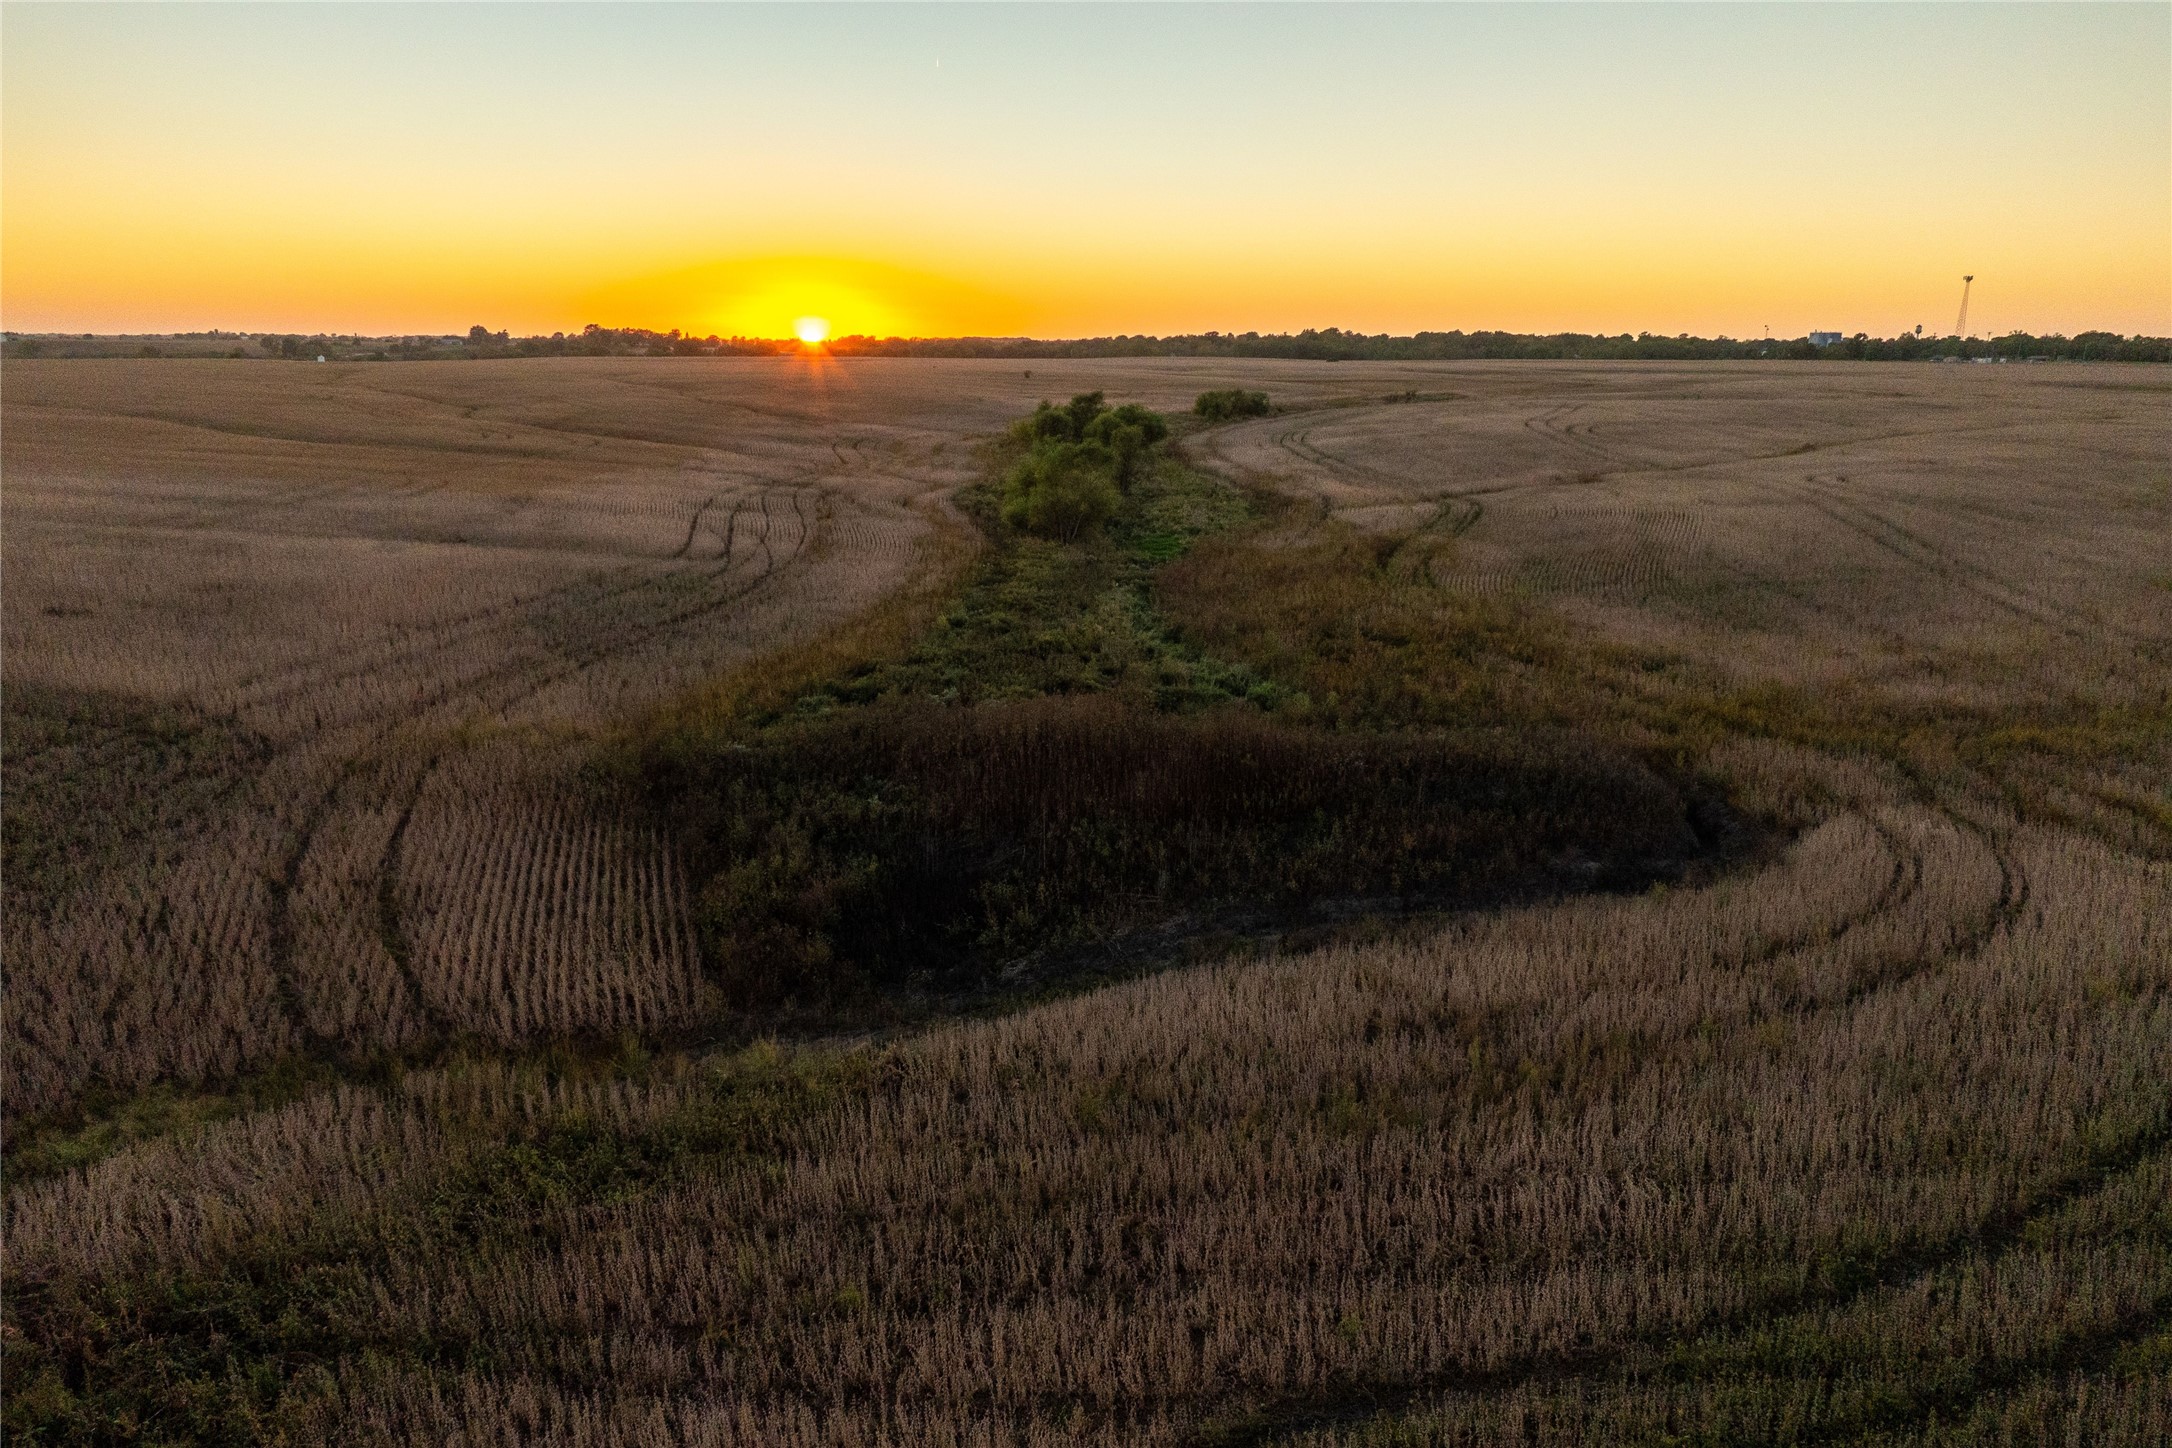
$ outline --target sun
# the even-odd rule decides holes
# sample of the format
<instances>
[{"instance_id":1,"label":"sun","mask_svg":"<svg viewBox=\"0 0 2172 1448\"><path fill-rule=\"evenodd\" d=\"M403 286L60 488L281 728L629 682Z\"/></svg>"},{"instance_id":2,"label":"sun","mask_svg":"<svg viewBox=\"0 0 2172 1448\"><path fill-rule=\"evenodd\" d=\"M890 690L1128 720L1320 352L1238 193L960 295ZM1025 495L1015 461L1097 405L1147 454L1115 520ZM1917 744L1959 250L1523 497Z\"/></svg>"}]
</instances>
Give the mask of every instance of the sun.
<instances>
[{"instance_id":1,"label":"sun","mask_svg":"<svg viewBox=\"0 0 2172 1448\"><path fill-rule=\"evenodd\" d=\"M809 346L819 345L829 336L830 328L828 321L820 317L807 316L798 318L794 324L794 331L800 341Z\"/></svg>"}]
</instances>

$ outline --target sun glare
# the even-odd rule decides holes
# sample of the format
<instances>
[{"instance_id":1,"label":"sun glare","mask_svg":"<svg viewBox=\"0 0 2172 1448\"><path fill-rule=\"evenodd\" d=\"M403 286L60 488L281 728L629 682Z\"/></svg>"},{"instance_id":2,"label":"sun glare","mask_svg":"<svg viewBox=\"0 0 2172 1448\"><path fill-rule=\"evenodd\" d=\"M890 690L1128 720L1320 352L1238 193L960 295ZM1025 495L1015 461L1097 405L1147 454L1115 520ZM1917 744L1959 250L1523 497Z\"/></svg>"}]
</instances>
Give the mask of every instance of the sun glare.
<instances>
[{"instance_id":1,"label":"sun glare","mask_svg":"<svg viewBox=\"0 0 2172 1448\"><path fill-rule=\"evenodd\" d=\"M820 344L828 337L830 329L827 320L823 318L810 316L797 319L794 325L795 334L802 343L811 346Z\"/></svg>"}]
</instances>

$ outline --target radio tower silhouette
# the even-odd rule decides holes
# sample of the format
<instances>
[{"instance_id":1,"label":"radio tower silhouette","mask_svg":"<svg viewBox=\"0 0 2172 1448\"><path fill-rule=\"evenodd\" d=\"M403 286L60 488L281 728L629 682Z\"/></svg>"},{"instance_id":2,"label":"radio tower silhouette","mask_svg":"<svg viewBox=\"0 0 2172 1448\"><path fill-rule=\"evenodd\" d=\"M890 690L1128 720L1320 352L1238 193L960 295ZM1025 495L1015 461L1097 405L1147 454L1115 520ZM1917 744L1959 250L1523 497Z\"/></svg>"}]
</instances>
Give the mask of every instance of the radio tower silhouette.
<instances>
[{"instance_id":1,"label":"radio tower silhouette","mask_svg":"<svg viewBox=\"0 0 2172 1448\"><path fill-rule=\"evenodd\" d=\"M1955 337L1965 337L1970 285L1973 281L1973 274L1964 275L1964 290L1955 329Z\"/></svg>"}]
</instances>

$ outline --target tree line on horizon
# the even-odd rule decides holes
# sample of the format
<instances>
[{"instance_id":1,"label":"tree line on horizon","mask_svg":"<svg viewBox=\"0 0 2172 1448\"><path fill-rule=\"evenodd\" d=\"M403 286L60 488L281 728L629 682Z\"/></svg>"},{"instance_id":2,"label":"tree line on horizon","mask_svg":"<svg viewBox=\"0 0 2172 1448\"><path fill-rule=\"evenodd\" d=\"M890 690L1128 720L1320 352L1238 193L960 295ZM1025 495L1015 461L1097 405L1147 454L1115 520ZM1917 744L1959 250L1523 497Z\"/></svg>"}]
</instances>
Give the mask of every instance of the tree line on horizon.
<instances>
[{"instance_id":1,"label":"tree line on horizon","mask_svg":"<svg viewBox=\"0 0 2172 1448\"><path fill-rule=\"evenodd\" d=\"M2172 363L2172 338L2091 330L2071 335L2016 332L1993 338L1912 335L1876 339L1860 332L1824 346L1805 338L1706 338L1687 335L1425 331L1402 337L1330 328L1293 333L1197 333L1162 337L1140 334L1049 340L1020 337L882 338L854 334L831 339L824 349L835 356L1042 359L1176 356L1332 361L1598 360L1796 360L1935 361L1941 358ZM399 361L551 356L764 356L796 354L806 349L799 341L588 325L580 332L521 337L476 324L464 335L393 336L254 334L256 353L240 345L211 353L191 348L170 353L149 343L130 353L111 349L116 339L7 333L5 351L9 357L209 355ZM188 335L241 338L243 333Z\"/></svg>"},{"instance_id":2,"label":"tree line on horizon","mask_svg":"<svg viewBox=\"0 0 2172 1448\"><path fill-rule=\"evenodd\" d=\"M1420 332L1413 335L1372 334L1330 328L1290 334L1208 333L1161 337L1140 335L1057 341L988 338L918 339L834 338L829 350L843 355L1074 358L1113 356L1190 356L1340 361L1571 360L1716 360L1755 359L1916 361L1943 357L2155 362L2172 361L2172 339L2091 331L2072 336L2016 332L1992 339L1905 335L1887 339L1858 334L1824 346L1802 338L1738 339L1651 334L1527 334L1499 331Z\"/></svg>"}]
</instances>

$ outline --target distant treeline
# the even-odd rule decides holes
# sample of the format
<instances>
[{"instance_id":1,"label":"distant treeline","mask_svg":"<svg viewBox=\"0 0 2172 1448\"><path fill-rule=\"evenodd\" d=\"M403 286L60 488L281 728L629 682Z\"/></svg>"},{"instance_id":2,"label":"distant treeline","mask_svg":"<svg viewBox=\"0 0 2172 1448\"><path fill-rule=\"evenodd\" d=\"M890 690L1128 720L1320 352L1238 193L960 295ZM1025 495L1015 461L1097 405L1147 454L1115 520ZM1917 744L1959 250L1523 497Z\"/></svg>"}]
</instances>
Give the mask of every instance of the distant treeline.
<instances>
[{"instance_id":1,"label":"distant treeline","mask_svg":"<svg viewBox=\"0 0 2172 1448\"><path fill-rule=\"evenodd\" d=\"M1872 360L1931 360L1944 357L2154 362L2172 361L2172 339L2090 331L2072 337L2015 333L1992 339L1914 336L1878 339L1859 334L1825 346L1799 339L1744 339L1638 334L1601 335L1569 333L1540 335L1499 332L1422 332L1411 336L1371 335L1331 328L1294 334L1210 333L1167 337L1121 336L1063 341L989 338L913 339L846 337L829 342L830 351L847 355L1046 358L1134 356L1185 356L1343 361L1443 361L1493 359L1721 360L1766 358Z\"/></svg>"},{"instance_id":2,"label":"distant treeline","mask_svg":"<svg viewBox=\"0 0 2172 1448\"><path fill-rule=\"evenodd\" d=\"M839 337L825 344L830 353L841 356L1036 359L1175 356L1350 361L1569 360L1719 360L1752 359L1919 361L1950 359L2172 362L2172 338L2085 331L2072 337L2018 332L1995 338L1854 335L1822 346L1805 338L1742 339L1643 334L1522 334L1498 331L1367 334L1330 328L1278 334L1212 332L1164 337L1125 335L1080 339ZM754 356L799 353L797 340L708 336L591 324L580 332L518 337L477 325L465 335L380 336L193 333L166 345L134 338L7 335L9 356L219 355L342 360L439 360L549 356Z\"/></svg>"}]
</instances>

